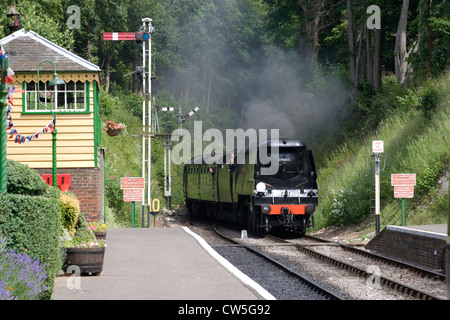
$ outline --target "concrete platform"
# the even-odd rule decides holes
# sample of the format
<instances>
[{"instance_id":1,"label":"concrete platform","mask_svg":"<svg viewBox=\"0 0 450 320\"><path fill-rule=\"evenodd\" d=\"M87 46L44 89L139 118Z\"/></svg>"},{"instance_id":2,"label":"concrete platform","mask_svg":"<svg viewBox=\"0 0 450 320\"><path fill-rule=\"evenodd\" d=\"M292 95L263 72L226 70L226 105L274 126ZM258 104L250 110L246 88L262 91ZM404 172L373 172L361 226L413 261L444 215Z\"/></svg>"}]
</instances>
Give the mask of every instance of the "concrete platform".
<instances>
[{"instance_id":1,"label":"concrete platform","mask_svg":"<svg viewBox=\"0 0 450 320\"><path fill-rule=\"evenodd\" d=\"M165 228L109 229L106 240L107 244L105 255L103 271L100 276L66 277L67 276L56 277L53 300L208 300L250 300L275 299L271 295L256 283L238 270L214 251L205 241L186 227Z\"/></svg>"},{"instance_id":2,"label":"concrete platform","mask_svg":"<svg viewBox=\"0 0 450 320\"><path fill-rule=\"evenodd\" d=\"M386 226L387 229L394 230L407 233L414 234L426 237L430 237L440 239L446 240L448 228L447 230L447 224L436 224L434 225L430 225L396 226Z\"/></svg>"},{"instance_id":3,"label":"concrete platform","mask_svg":"<svg viewBox=\"0 0 450 320\"><path fill-rule=\"evenodd\" d=\"M447 224L441 224L437 225L398 226L387 226L375 237L366 245L366 248L377 253L431 270L439 272L445 272L447 227Z\"/></svg>"}]
</instances>

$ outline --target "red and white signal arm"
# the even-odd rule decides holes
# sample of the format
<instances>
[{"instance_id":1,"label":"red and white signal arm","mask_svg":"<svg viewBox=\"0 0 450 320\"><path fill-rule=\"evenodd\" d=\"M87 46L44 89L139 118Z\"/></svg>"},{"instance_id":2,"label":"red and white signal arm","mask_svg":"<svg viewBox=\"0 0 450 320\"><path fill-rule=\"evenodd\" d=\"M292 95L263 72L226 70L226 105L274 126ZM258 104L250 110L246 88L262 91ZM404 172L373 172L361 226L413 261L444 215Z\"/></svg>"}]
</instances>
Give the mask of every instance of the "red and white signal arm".
<instances>
[{"instance_id":1,"label":"red and white signal arm","mask_svg":"<svg viewBox=\"0 0 450 320\"><path fill-rule=\"evenodd\" d=\"M372 153L383 153L384 151L384 141L380 140L374 140L376 141L372 141Z\"/></svg>"},{"instance_id":2,"label":"red and white signal arm","mask_svg":"<svg viewBox=\"0 0 450 320\"><path fill-rule=\"evenodd\" d=\"M104 32L103 35L103 40L121 41L126 40L130 40L128 41L134 40L132 41L136 40L136 33L134 32Z\"/></svg>"},{"instance_id":3,"label":"red and white signal arm","mask_svg":"<svg viewBox=\"0 0 450 320\"><path fill-rule=\"evenodd\" d=\"M108 41L145 41L149 40L150 36L150 33L146 32L104 32L103 35L103 40Z\"/></svg>"}]
</instances>

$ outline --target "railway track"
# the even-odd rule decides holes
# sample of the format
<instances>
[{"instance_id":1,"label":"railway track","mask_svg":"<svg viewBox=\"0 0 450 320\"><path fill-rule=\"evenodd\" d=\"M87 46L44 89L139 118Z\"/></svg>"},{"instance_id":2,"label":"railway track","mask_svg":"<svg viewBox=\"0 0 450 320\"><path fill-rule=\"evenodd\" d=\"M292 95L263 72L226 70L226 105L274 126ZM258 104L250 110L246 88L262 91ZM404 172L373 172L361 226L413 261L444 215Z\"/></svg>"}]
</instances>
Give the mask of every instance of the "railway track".
<instances>
[{"instance_id":1,"label":"railway track","mask_svg":"<svg viewBox=\"0 0 450 320\"><path fill-rule=\"evenodd\" d=\"M247 245L231 237L220 231L214 226L213 228L214 232L222 238L230 242L235 246L245 248L246 250L270 263L270 264L283 272L288 275L290 279L289 281L291 284L294 283L293 278L297 282L301 284L302 288L296 287L295 290L300 291L305 291L304 296L313 296L313 299L318 299L317 296L324 300L343 300L344 297L332 292L326 288L315 282L296 272L280 262L249 245ZM216 250L227 245L212 245ZM311 293L306 292L310 291Z\"/></svg>"},{"instance_id":2,"label":"railway track","mask_svg":"<svg viewBox=\"0 0 450 320\"><path fill-rule=\"evenodd\" d=\"M364 268L349 263L335 257L319 252L321 250L314 250L309 247L321 248L331 246L340 248L346 252L350 252L362 256L366 259L378 263L382 263L399 267L410 270L421 277L426 277L440 281L445 281L445 275L413 266L396 260L391 259L363 250L351 246L338 243L311 236L306 236L299 240L287 240L269 235L265 236L277 245L291 245L296 249L304 254L308 255L332 265L345 270L365 279L369 279L369 277L373 277L373 273L369 272L368 268ZM416 299L427 300L443 300L442 298L406 284L380 275L375 275L378 277L380 285L386 288L398 291L399 293L406 294Z\"/></svg>"},{"instance_id":3,"label":"railway track","mask_svg":"<svg viewBox=\"0 0 450 320\"><path fill-rule=\"evenodd\" d=\"M446 276L445 274L426 269L401 261L374 253L366 250L360 249L352 245L348 245L308 235L305 235L303 239L313 242L319 243L330 244L334 244L338 246L344 250L364 257L369 259L374 262L380 262L389 265L395 266L401 268L407 269L419 276L437 280L442 281L446 281Z\"/></svg>"}]
</instances>

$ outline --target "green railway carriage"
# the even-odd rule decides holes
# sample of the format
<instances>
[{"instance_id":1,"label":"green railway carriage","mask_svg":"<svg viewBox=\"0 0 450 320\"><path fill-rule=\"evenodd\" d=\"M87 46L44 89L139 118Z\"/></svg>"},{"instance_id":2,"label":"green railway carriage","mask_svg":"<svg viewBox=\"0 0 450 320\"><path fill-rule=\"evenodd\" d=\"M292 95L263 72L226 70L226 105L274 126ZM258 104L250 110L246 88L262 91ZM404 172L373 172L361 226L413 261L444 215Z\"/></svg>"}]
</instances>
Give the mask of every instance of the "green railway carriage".
<instances>
[{"instance_id":1,"label":"green railway carriage","mask_svg":"<svg viewBox=\"0 0 450 320\"><path fill-rule=\"evenodd\" d=\"M214 155L204 155L192 159L189 163L185 164L183 176L184 186L184 195L189 212L194 216L204 214L223 220L229 221L254 230L267 232L273 227L290 229L301 234L306 232L306 228L310 223L310 219L318 203L318 197L315 168L312 153L303 142L296 140L279 139L266 141L258 146L250 146L239 151L234 151L232 155L223 154L220 158ZM263 146L269 155L275 145L279 151L276 160L275 174L269 175L262 175L263 169L271 164L264 165L261 161L260 151Z\"/></svg>"}]
</instances>

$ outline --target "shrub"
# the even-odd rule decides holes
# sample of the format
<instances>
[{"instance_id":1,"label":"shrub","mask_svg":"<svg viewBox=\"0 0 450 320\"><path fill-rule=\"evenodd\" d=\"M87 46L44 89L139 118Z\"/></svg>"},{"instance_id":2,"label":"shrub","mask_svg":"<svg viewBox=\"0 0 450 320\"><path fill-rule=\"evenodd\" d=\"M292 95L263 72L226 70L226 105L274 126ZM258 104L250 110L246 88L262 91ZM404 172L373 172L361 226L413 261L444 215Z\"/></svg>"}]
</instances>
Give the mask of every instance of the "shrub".
<instances>
[{"instance_id":1,"label":"shrub","mask_svg":"<svg viewBox=\"0 0 450 320\"><path fill-rule=\"evenodd\" d=\"M421 93L420 102L418 106L419 109L423 110L426 117L430 118L433 113L438 106L441 102L443 98L443 89L439 87L439 85L435 81L431 80L424 86Z\"/></svg>"},{"instance_id":2,"label":"shrub","mask_svg":"<svg viewBox=\"0 0 450 320\"><path fill-rule=\"evenodd\" d=\"M37 195L35 196L43 195L46 191L46 186L47 186L42 178L36 171L29 168L25 165L11 160L7 160L7 192L15 194Z\"/></svg>"},{"instance_id":3,"label":"shrub","mask_svg":"<svg viewBox=\"0 0 450 320\"><path fill-rule=\"evenodd\" d=\"M443 170L445 166L442 162L435 161L429 165L425 164L421 172L417 173L417 188L418 194L423 194L427 192L435 187L440 174Z\"/></svg>"},{"instance_id":4,"label":"shrub","mask_svg":"<svg viewBox=\"0 0 450 320\"><path fill-rule=\"evenodd\" d=\"M78 221L80 213L80 205L78 199L68 194L61 193L60 198L61 218L63 227L69 232L70 236L74 235L76 231L76 225Z\"/></svg>"},{"instance_id":5,"label":"shrub","mask_svg":"<svg viewBox=\"0 0 450 320\"><path fill-rule=\"evenodd\" d=\"M86 240L95 241L96 239L95 235L89 226L87 222L83 213L81 213L78 220L76 227L76 236L77 236L81 237Z\"/></svg>"},{"instance_id":6,"label":"shrub","mask_svg":"<svg viewBox=\"0 0 450 320\"><path fill-rule=\"evenodd\" d=\"M46 184L37 172L20 163L8 160L7 165L7 194L0 193L0 233L6 237L8 250L24 253L32 259L37 259L43 264L46 276L45 283L46 288L39 298L50 299L52 294L55 276L60 269L62 262L59 246L59 231L61 227L61 218L59 202L59 190Z\"/></svg>"},{"instance_id":7,"label":"shrub","mask_svg":"<svg viewBox=\"0 0 450 320\"><path fill-rule=\"evenodd\" d=\"M48 198L42 196L34 197L24 195L6 194L0 194L0 232L4 234L8 239L8 247L19 252L26 252L28 256L39 260L45 264L45 272L47 276L45 283L47 287L42 296L43 298L50 299L53 289L54 279L61 266L61 253L59 249L58 233L60 226L60 216L59 203L58 199Z\"/></svg>"},{"instance_id":8,"label":"shrub","mask_svg":"<svg viewBox=\"0 0 450 320\"><path fill-rule=\"evenodd\" d=\"M117 107L118 101L119 100L106 92L107 91L100 90L99 92L99 96L100 112L102 116L105 115L105 116L110 115Z\"/></svg>"},{"instance_id":9,"label":"shrub","mask_svg":"<svg viewBox=\"0 0 450 320\"><path fill-rule=\"evenodd\" d=\"M45 266L41 264L39 260L30 258L28 255L18 253L13 250L0 252L0 300L34 300L42 298L46 288L46 279Z\"/></svg>"}]
</instances>

